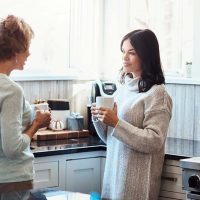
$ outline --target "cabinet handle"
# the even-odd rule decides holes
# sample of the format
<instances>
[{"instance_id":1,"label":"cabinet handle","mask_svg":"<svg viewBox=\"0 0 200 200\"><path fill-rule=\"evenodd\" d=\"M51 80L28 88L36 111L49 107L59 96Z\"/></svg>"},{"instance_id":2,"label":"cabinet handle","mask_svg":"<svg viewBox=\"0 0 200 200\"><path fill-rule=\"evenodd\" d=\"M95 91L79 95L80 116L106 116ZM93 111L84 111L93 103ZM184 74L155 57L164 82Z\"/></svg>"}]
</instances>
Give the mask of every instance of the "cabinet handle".
<instances>
[{"instance_id":1,"label":"cabinet handle","mask_svg":"<svg viewBox=\"0 0 200 200\"><path fill-rule=\"evenodd\" d=\"M171 177L161 176L161 179L164 180L175 182L177 182L178 179L173 177Z\"/></svg>"}]
</instances>

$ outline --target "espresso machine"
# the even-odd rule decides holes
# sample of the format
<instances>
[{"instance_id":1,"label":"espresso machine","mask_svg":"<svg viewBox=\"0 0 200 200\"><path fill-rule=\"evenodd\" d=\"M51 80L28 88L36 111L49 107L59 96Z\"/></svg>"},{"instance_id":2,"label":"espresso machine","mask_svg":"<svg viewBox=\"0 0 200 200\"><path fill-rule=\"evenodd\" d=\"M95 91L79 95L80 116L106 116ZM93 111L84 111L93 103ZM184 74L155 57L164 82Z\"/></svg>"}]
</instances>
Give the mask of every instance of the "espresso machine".
<instances>
[{"instance_id":1,"label":"espresso machine","mask_svg":"<svg viewBox=\"0 0 200 200\"><path fill-rule=\"evenodd\" d=\"M117 90L117 83L116 85L115 81L103 80L97 80L91 83L91 93L89 94L89 98L87 108L88 123L88 127L89 133L93 135L97 135L97 134L93 125L92 120L91 111L91 107L92 103L96 102L96 97L99 96L113 96L115 91Z\"/></svg>"}]
</instances>

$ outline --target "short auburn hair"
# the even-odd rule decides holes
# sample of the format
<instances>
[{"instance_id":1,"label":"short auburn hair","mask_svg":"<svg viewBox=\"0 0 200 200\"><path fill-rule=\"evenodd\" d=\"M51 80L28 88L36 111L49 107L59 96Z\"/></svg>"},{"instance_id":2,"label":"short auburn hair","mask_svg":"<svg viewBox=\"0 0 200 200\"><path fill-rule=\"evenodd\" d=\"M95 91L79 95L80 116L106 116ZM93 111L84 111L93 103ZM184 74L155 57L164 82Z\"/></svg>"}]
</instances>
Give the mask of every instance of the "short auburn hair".
<instances>
[{"instance_id":1,"label":"short auburn hair","mask_svg":"<svg viewBox=\"0 0 200 200\"><path fill-rule=\"evenodd\" d=\"M13 15L8 15L5 19L1 19L0 24L0 62L5 61L11 59L16 56L17 53L22 53L28 50L30 45L30 42L34 35L34 33L32 29L29 24L27 24L24 20Z\"/></svg>"}]
</instances>

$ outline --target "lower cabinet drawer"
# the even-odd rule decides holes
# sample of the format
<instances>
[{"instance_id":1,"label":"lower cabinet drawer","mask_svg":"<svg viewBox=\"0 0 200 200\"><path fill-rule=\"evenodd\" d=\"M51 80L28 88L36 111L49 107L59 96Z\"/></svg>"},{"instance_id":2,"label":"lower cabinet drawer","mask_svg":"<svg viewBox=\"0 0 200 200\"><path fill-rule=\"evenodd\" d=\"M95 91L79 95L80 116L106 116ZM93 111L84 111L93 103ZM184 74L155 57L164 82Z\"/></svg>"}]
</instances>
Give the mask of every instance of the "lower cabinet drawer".
<instances>
[{"instance_id":1,"label":"lower cabinet drawer","mask_svg":"<svg viewBox=\"0 0 200 200\"><path fill-rule=\"evenodd\" d=\"M180 193L184 193L182 191L182 178L181 169L180 167L172 166L167 166L165 165L163 169L161 186L161 190L171 191Z\"/></svg>"},{"instance_id":2,"label":"lower cabinet drawer","mask_svg":"<svg viewBox=\"0 0 200 200\"><path fill-rule=\"evenodd\" d=\"M100 192L100 187L101 189L100 182L100 167L101 159L102 158L99 157L95 158L80 159L74 160L67 160L66 163L66 190L69 191L85 193L89 193L93 191Z\"/></svg>"},{"instance_id":3,"label":"lower cabinet drawer","mask_svg":"<svg viewBox=\"0 0 200 200\"><path fill-rule=\"evenodd\" d=\"M34 188L54 187L57 187L59 184L58 168L59 164L58 161L54 161L50 162L44 162L34 163L35 173L34 184Z\"/></svg>"},{"instance_id":4,"label":"lower cabinet drawer","mask_svg":"<svg viewBox=\"0 0 200 200\"><path fill-rule=\"evenodd\" d=\"M163 200L167 199L171 200L169 199L178 200L185 200L186 198L186 194L184 193L171 192L167 191L160 191L160 195L159 200Z\"/></svg>"}]
</instances>

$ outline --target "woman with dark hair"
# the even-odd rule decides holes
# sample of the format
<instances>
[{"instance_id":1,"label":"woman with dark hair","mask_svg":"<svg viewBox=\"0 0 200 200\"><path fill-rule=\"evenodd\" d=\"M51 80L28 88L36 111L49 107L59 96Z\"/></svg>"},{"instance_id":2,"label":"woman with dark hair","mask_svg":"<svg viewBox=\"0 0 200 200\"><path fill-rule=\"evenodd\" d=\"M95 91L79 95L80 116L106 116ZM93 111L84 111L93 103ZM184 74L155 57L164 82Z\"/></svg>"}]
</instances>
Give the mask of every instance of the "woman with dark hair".
<instances>
[{"instance_id":1,"label":"woman with dark hair","mask_svg":"<svg viewBox=\"0 0 200 200\"><path fill-rule=\"evenodd\" d=\"M121 70L121 85L118 89L115 95L115 104L112 110L101 107L98 109L94 103L91 109L93 118L93 122L99 136L107 145L107 154L102 193L102 199L123 200L157 200L159 195L161 179L162 168L164 160L165 151L165 142L168 128L171 117L172 107L172 101L164 86L165 81L161 66L158 41L155 35L151 30L146 29L144 30L136 30L125 35L121 42L121 46L123 66Z\"/></svg>"},{"instance_id":2,"label":"woman with dark hair","mask_svg":"<svg viewBox=\"0 0 200 200\"><path fill-rule=\"evenodd\" d=\"M36 114L35 118L32 122L32 117L30 105L25 99L22 88L9 77L11 72L14 70L23 70L26 60L30 54L29 51L31 40L33 36L33 31L29 25L24 20L12 15L8 15L5 19L0 20L0 199L4 199L2 196L2 192L24 190L33 188L33 162L34 156L30 149L30 142L33 136L37 131L40 128L48 126L50 119L50 111L41 112L39 110ZM18 199L17 195L14 199Z\"/></svg>"}]
</instances>

